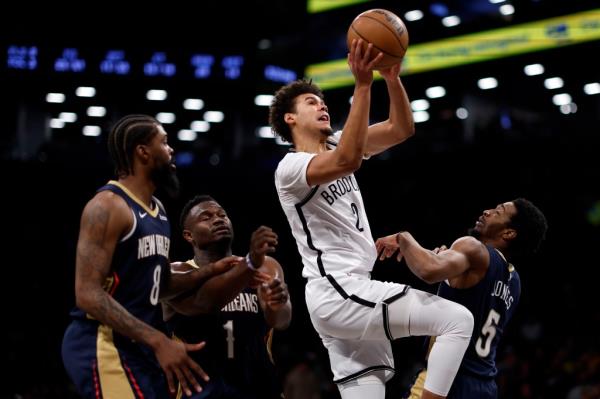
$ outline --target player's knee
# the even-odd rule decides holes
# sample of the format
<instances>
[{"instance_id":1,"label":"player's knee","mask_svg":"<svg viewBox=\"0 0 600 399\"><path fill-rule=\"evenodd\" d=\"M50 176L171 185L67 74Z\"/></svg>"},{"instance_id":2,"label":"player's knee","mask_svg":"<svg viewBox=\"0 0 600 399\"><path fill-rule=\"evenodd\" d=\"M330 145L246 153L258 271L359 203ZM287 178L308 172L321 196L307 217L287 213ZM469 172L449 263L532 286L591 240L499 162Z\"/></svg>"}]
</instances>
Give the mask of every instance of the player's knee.
<instances>
[{"instance_id":1,"label":"player's knee","mask_svg":"<svg viewBox=\"0 0 600 399\"><path fill-rule=\"evenodd\" d=\"M457 333L461 336L470 339L474 326L474 318L471 312L465 307L459 304L459 309L457 310L456 323Z\"/></svg>"},{"instance_id":2,"label":"player's knee","mask_svg":"<svg viewBox=\"0 0 600 399\"><path fill-rule=\"evenodd\" d=\"M471 312L465 307L461 305L457 304L453 304L452 310L448 312L448 318L449 322L447 328L447 333L461 338L470 339L473 330L474 324L474 318Z\"/></svg>"}]
</instances>

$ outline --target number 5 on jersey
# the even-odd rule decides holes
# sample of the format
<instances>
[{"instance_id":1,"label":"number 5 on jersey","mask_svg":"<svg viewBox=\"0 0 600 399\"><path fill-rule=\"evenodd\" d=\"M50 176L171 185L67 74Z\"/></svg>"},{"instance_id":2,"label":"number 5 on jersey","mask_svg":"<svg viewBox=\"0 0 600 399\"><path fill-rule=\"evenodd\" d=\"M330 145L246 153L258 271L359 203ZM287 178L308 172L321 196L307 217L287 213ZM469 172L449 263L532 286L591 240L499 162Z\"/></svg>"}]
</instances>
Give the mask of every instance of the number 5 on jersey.
<instances>
[{"instance_id":1,"label":"number 5 on jersey","mask_svg":"<svg viewBox=\"0 0 600 399\"><path fill-rule=\"evenodd\" d=\"M481 336L477 340L475 347L477 353L480 357L484 358L488 356L490 352L491 346L492 341L496 334L496 327L500 320L500 314L495 311L494 309L490 309L487 319L481 331Z\"/></svg>"}]
</instances>

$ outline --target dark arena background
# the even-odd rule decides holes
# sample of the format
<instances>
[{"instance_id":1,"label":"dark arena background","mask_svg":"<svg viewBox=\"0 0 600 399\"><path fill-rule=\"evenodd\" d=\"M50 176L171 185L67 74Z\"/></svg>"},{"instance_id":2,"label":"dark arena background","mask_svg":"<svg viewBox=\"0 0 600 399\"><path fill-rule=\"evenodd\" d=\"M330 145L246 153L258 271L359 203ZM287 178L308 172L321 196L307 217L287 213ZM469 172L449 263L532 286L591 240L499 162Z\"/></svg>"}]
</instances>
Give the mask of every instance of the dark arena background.
<instances>
[{"instance_id":1,"label":"dark arena background","mask_svg":"<svg viewBox=\"0 0 600 399\"><path fill-rule=\"evenodd\" d=\"M416 122L416 135L406 142L364 163L357 175L374 237L408 229L427 248L450 243L473 225L483 210L523 195L544 210L550 224L547 239L537 257L516 265L523 283L521 303L505 334L498 356L500 398L600 398L600 377L598 276L600 235L600 4L596 1L512 0L347 0L264 0L235 2L224 0L134 5L99 3L78 7L25 3L2 13L0 83L3 245L2 300L3 305L1 398L78 398L61 365L60 345L74 299L75 252L81 211L96 189L113 176L106 145L109 126L126 113L155 115L164 125L175 153L183 193L176 199L159 192L173 223L171 259L183 259L191 254L179 234L177 219L183 204L194 194L209 193L228 210L236 232L235 253L245 255L251 232L260 225L271 226L281 237L275 256L283 266L294 306L291 328L274 336L274 356L286 386L286 398L339 398L330 374L327 354L311 324L306 310L300 258L275 192L273 172L288 148L273 138L267 126L269 95L288 81L308 75L324 87L334 129L343 127L354 83L333 77L347 76L345 33L355 15L370 8L386 8L404 19L411 38L402 78L411 100ZM422 339L410 338L394 342L397 374L388 384L388 398L399 398L424 360ZM375 263L374 278L402 282L433 293L437 290L414 277L404 263L389 261ZM373 82L371 121L387 118L388 100L383 80Z\"/></svg>"}]
</instances>

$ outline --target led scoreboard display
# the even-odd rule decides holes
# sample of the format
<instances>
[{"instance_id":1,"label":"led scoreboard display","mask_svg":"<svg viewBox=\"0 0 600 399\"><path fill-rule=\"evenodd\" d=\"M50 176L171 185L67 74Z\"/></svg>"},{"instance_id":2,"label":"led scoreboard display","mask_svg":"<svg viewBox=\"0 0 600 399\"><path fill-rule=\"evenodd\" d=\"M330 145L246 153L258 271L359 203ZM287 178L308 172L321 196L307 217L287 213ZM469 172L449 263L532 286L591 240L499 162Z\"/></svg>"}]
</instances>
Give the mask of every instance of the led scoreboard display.
<instances>
[{"instance_id":1,"label":"led scoreboard display","mask_svg":"<svg viewBox=\"0 0 600 399\"><path fill-rule=\"evenodd\" d=\"M19 44L8 44L5 49L4 69L8 71L24 71L47 74L72 74L128 76L135 77L139 76L207 80L220 79L232 81L241 80L255 81L258 77L270 81L285 83L295 79L297 75L295 71L277 65L258 65L248 60L246 56L239 54L220 54L175 50L121 49L117 48L107 49L67 47L61 48L44 48L35 45Z\"/></svg>"}]
</instances>

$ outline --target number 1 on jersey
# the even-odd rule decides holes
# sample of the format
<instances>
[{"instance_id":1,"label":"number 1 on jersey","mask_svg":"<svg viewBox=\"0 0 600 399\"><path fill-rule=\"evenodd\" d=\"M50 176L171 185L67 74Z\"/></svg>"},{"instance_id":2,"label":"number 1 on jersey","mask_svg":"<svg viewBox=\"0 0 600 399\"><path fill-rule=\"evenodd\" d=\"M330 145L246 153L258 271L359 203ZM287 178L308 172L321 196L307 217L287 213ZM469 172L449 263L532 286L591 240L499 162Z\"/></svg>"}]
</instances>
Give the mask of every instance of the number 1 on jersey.
<instances>
[{"instance_id":1,"label":"number 1 on jersey","mask_svg":"<svg viewBox=\"0 0 600 399\"><path fill-rule=\"evenodd\" d=\"M233 359L234 357L234 341L235 339L233 333L233 320L228 320L223 326L227 333L227 355L229 359Z\"/></svg>"}]
</instances>

